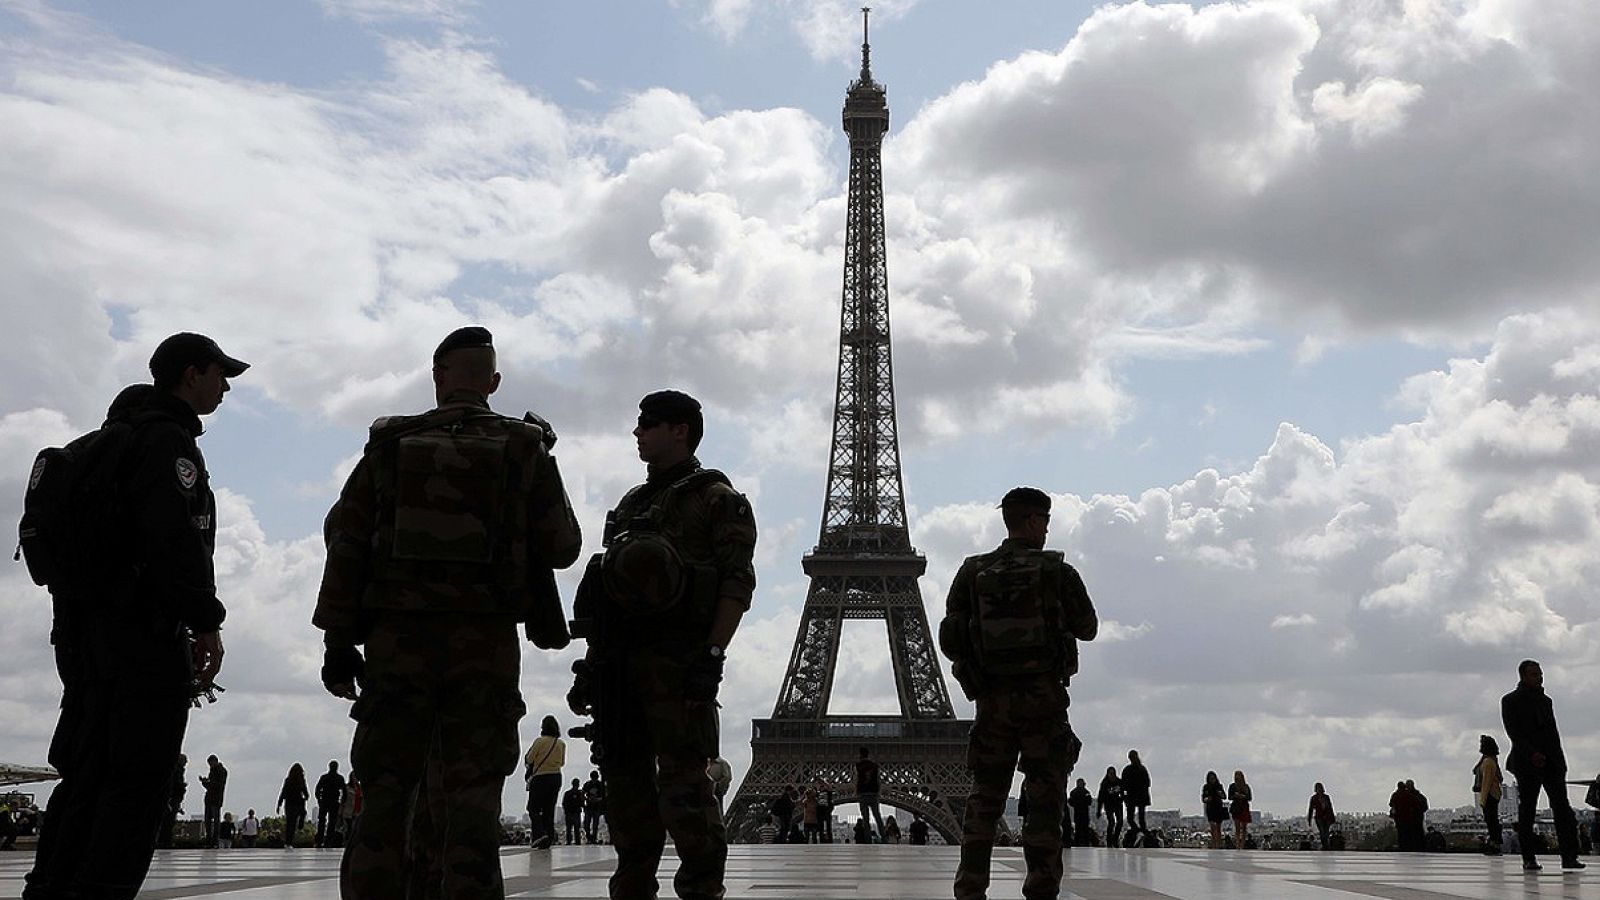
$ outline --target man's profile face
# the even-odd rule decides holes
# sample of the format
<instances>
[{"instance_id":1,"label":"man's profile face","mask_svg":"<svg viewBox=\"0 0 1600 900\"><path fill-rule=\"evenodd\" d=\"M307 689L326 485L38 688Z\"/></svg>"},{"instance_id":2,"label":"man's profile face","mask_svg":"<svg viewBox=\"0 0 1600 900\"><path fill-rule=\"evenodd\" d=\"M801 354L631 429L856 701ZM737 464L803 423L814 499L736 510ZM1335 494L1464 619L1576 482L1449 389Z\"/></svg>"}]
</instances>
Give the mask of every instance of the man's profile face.
<instances>
[{"instance_id":1,"label":"man's profile face","mask_svg":"<svg viewBox=\"0 0 1600 900\"><path fill-rule=\"evenodd\" d=\"M1543 683L1543 677L1542 668L1537 664L1527 666L1523 669L1521 677L1522 682L1531 687L1542 687Z\"/></svg>"},{"instance_id":2,"label":"man's profile face","mask_svg":"<svg viewBox=\"0 0 1600 900\"><path fill-rule=\"evenodd\" d=\"M224 394L230 390L227 378L223 376L222 368L217 362L210 362L203 368L193 365L184 375L192 388L191 396L196 414L202 416L211 414L220 406Z\"/></svg>"},{"instance_id":3,"label":"man's profile face","mask_svg":"<svg viewBox=\"0 0 1600 900\"><path fill-rule=\"evenodd\" d=\"M688 425L670 423L646 414L641 414L633 431L640 459L647 464L655 464L672 459L682 453L686 452Z\"/></svg>"}]
</instances>

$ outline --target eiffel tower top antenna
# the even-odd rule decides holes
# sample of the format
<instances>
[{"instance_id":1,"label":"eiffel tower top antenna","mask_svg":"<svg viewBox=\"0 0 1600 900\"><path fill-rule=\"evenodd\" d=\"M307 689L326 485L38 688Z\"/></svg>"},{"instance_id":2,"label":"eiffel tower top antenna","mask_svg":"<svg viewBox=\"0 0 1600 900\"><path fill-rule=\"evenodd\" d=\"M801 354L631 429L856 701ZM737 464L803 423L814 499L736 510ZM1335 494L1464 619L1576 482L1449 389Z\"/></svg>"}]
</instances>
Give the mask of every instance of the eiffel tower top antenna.
<instances>
[{"instance_id":1,"label":"eiffel tower top antenna","mask_svg":"<svg viewBox=\"0 0 1600 900\"><path fill-rule=\"evenodd\" d=\"M870 17L871 7L862 7L863 22L862 64L860 80L865 83L872 83L872 78L870 68L869 15Z\"/></svg>"}]
</instances>

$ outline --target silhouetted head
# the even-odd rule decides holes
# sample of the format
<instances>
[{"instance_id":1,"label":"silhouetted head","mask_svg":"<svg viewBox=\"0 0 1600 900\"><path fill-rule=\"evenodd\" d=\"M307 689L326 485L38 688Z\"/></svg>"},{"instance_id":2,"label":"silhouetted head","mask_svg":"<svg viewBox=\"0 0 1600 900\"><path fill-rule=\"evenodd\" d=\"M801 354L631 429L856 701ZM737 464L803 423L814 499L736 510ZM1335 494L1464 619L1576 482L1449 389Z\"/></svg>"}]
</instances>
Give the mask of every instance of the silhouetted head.
<instances>
[{"instance_id":1,"label":"silhouetted head","mask_svg":"<svg viewBox=\"0 0 1600 900\"><path fill-rule=\"evenodd\" d=\"M433 354L432 374L438 403L443 404L448 396L457 392L469 392L485 398L494 393L500 385L501 377L496 370L497 360L491 333L481 326L468 326L453 331L438 346Z\"/></svg>"},{"instance_id":2,"label":"silhouetted head","mask_svg":"<svg viewBox=\"0 0 1600 900\"><path fill-rule=\"evenodd\" d=\"M541 725L541 736L560 736L560 730L559 725L554 716L548 715L543 718Z\"/></svg>"},{"instance_id":3,"label":"silhouetted head","mask_svg":"<svg viewBox=\"0 0 1600 900\"><path fill-rule=\"evenodd\" d=\"M1543 677L1542 668L1537 661L1530 659L1525 659L1518 665L1519 684L1530 687L1543 687Z\"/></svg>"},{"instance_id":4,"label":"silhouetted head","mask_svg":"<svg viewBox=\"0 0 1600 900\"><path fill-rule=\"evenodd\" d=\"M1206 772L1206 784L1215 784L1220 785L1220 778L1214 770Z\"/></svg>"},{"instance_id":5,"label":"silhouetted head","mask_svg":"<svg viewBox=\"0 0 1600 900\"><path fill-rule=\"evenodd\" d=\"M1242 770L1236 770L1233 777L1234 783L1245 783L1245 776Z\"/></svg>"},{"instance_id":6,"label":"silhouetted head","mask_svg":"<svg viewBox=\"0 0 1600 900\"><path fill-rule=\"evenodd\" d=\"M1044 491L1031 487L1017 487L1007 492L1002 499L1000 506L1003 521L1008 531L1008 537L1018 540L1031 547L1042 548L1048 533L1051 505L1050 497Z\"/></svg>"},{"instance_id":7,"label":"silhouetted head","mask_svg":"<svg viewBox=\"0 0 1600 900\"><path fill-rule=\"evenodd\" d=\"M1488 756L1497 756L1499 753L1498 745L1494 737L1487 735L1481 735L1479 748L1480 754Z\"/></svg>"},{"instance_id":8,"label":"silhouetted head","mask_svg":"<svg viewBox=\"0 0 1600 900\"><path fill-rule=\"evenodd\" d=\"M1117 769L1113 766L1108 766L1106 772L1106 777L1108 778L1115 779L1117 776Z\"/></svg>"},{"instance_id":9,"label":"silhouetted head","mask_svg":"<svg viewBox=\"0 0 1600 900\"><path fill-rule=\"evenodd\" d=\"M1409 779L1404 782L1406 790L1414 791L1415 789L1414 781Z\"/></svg>"},{"instance_id":10,"label":"silhouetted head","mask_svg":"<svg viewBox=\"0 0 1600 900\"><path fill-rule=\"evenodd\" d=\"M1086 787L1086 780L1080 777L1076 779L1076 786L1080 788Z\"/></svg>"},{"instance_id":11,"label":"silhouetted head","mask_svg":"<svg viewBox=\"0 0 1600 900\"><path fill-rule=\"evenodd\" d=\"M580 780L576 777L572 779L572 787L575 789L580 787Z\"/></svg>"},{"instance_id":12,"label":"silhouetted head","mask_svg":"<svg viewBox=\"0 0 1600 900\"><path fill-rule=\"evenodd\" d=\"M1137 750L1130 749L1128 752L1128 758L1130 762L1136 764L1140 762L1140 757Z\"/></svg>"},{"instance_id":13,"label":"silhouetted head","mask_svg":"<svg viewBox=\"0 0 1600 900\"><path fill-rule=\"evenodd\" d=\"M1325 791L1324 785L1319 782L1314 784L1314 793L1320 795L1324 793Z\"/></svg>"},{"instance_id":14,"label":"silhouetted head","mask_svg":"<svg viewBox=\"0 0 1600 900\"><path fill-rule=\"evenodd\" d=\"M331 773L337 773L339 766L338 761L329 761L328 771Z\"/></svg>"},{"instance_id":15,"label":"silhouetted head","mask_svg":"<svg viewBox=\"0 0 1600 900\"><path fill-rule=\"evenodd\" d=\"M208 755L207 760L208 764L213 766L218 764L219 760L217 756L213 755Z\"/></svg>"},{"instance_id":16,"label":"silhouetted head","mask_svg":"<svg viewBox=\"0 0 1600 900\"><path fill-rule=\"evenodd\" d=\"M641 399L636 427L633 431L640 459L648 465L667 469L694 454L704 435L704 422L700 402L686 393L671 389L653 392Z\"/></svg>"},{"instance_id":17,"label":"silhouetted head","mask_svg":"<svg viewBox=\"0 0 1600 900\"><path fill-rule=\"evenodd\" d=\"M209 337L197 333L181 332L164 339L156 348L148 362L156 390L171 394L183 400L199 415L208 415L216 410L229 388L228 380L237 377L249 368L248 364L229 356Z\"/></svg>"},{"instance_id":18,"label":"silhouetted head","mask_svg":"<svg viewBox=\"0 0 1600 900\"><path fill-rule=\"evenodd\" d=\"M303 779L304 775L304 770L301 764L297 762L291 765L289 772L289 776L292 778Z\"/></svg>"}]
</instances>

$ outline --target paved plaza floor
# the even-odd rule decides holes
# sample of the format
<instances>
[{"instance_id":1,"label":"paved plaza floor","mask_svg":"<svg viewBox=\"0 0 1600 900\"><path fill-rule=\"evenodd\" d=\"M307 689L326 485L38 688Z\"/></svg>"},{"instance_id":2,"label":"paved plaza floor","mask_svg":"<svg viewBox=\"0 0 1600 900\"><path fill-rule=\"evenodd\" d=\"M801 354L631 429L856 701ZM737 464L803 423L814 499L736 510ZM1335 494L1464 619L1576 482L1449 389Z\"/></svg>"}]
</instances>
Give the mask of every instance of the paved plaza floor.
<instances>
[{"instance_id":1,"label":"paved plaza floor","mask_svg":"<svg viewBox=\"0 0 1600 900\"><path fill-rule=\"evenodd\" d=\"M1543 872L1524 875L1516 858L1440 854L1248 852L1185 850L1113 850L1080 848L1067 851L1068 873L1062 896L1068 900L1257 900L1359 900L1425 900L1529 898L1600 898L1600 865L1566 875L1550 857ZM727 885L729 898L888 900L892 898L948 898L958 851L949 847L826 845L777 847L737 846L731 849ZM336 900L338 851L228 850L159 852L141 898L223 898L238 900ZM507 848L502 856L508 898L604 898L613 860L608 847L561 847L539 853ZM1020 849L997 849L992 899L1020 898L1023 866ZM0 898L19 898L32 853L0 853ZM664 863L663 898L671 898L670 871L674 865L670 850Z\"/></svg>"}]
</instances>

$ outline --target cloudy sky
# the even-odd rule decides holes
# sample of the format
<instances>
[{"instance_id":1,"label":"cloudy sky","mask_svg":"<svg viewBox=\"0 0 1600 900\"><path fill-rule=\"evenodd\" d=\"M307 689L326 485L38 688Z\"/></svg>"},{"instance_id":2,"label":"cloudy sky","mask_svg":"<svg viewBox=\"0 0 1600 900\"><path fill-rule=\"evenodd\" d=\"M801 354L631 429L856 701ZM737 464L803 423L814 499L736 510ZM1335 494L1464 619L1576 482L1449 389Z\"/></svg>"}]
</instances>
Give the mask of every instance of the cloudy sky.
<instances>
[{"instance_id":1,"label":"cloudy sky","mask_svg":"<svg viewBox=\"0 0 1600 900\"><path fill-rule=\"evenodd\" d=\"M1081 570L1102 615L1101 639L1085 648L1072 709L1090 779L1138 746L1154 774L1156 806L1196 811L1204 771L1245 770L1264 809L1301 814L1312 781L1324 780L1341 809L1382 809L1394 780L1414 777L1436 806L1465 804L1478 733L1500 733L1497 702L1524 656L1542 658L1577 773L1600 766L1600 162L1600 14L1588 0L1249 0L1216 6L883 0L874 21L873 73L888 85L893 127L884 152L892 305L906 485L929 618L936 622L958 561L999 541L998 495L1025 482L1057 496L1052 539ZM200 329L252 364L202 439L221 504L217 575L229 609L224 701L192 717L187 752L220 755L234 772L229 808L270 807L286 766L346 757L351 723L319 686L320 641L308 622L322 562L318 525L375 416L429 406L428 352L448 329L478 321L495 330L505 377L499 408L539 410L559 426L561 461L592 550L606 509L642 474L628 433L639 395L671 384L707 403L706 463L726 469L755 502L762 529L757 602L730 653L724 750L742 776L751 717L770 714L807 587L798 560L817 540L835 367L847 149L838 112L859 60L856 4L827 0L596 0L516 4L459 0L297 0L281 3L0 0L0 299L12 342L0 361L0 513L15 518L32 453L90 428L166 333ZM42 762L58 696L46 642L48 601L16 564L0 574L0 760ZM886 713L895 701L881 622L847 627L833 710ZM572 656L528 652L524 737L561 704Z\"/></svg>"}]
</instances>

